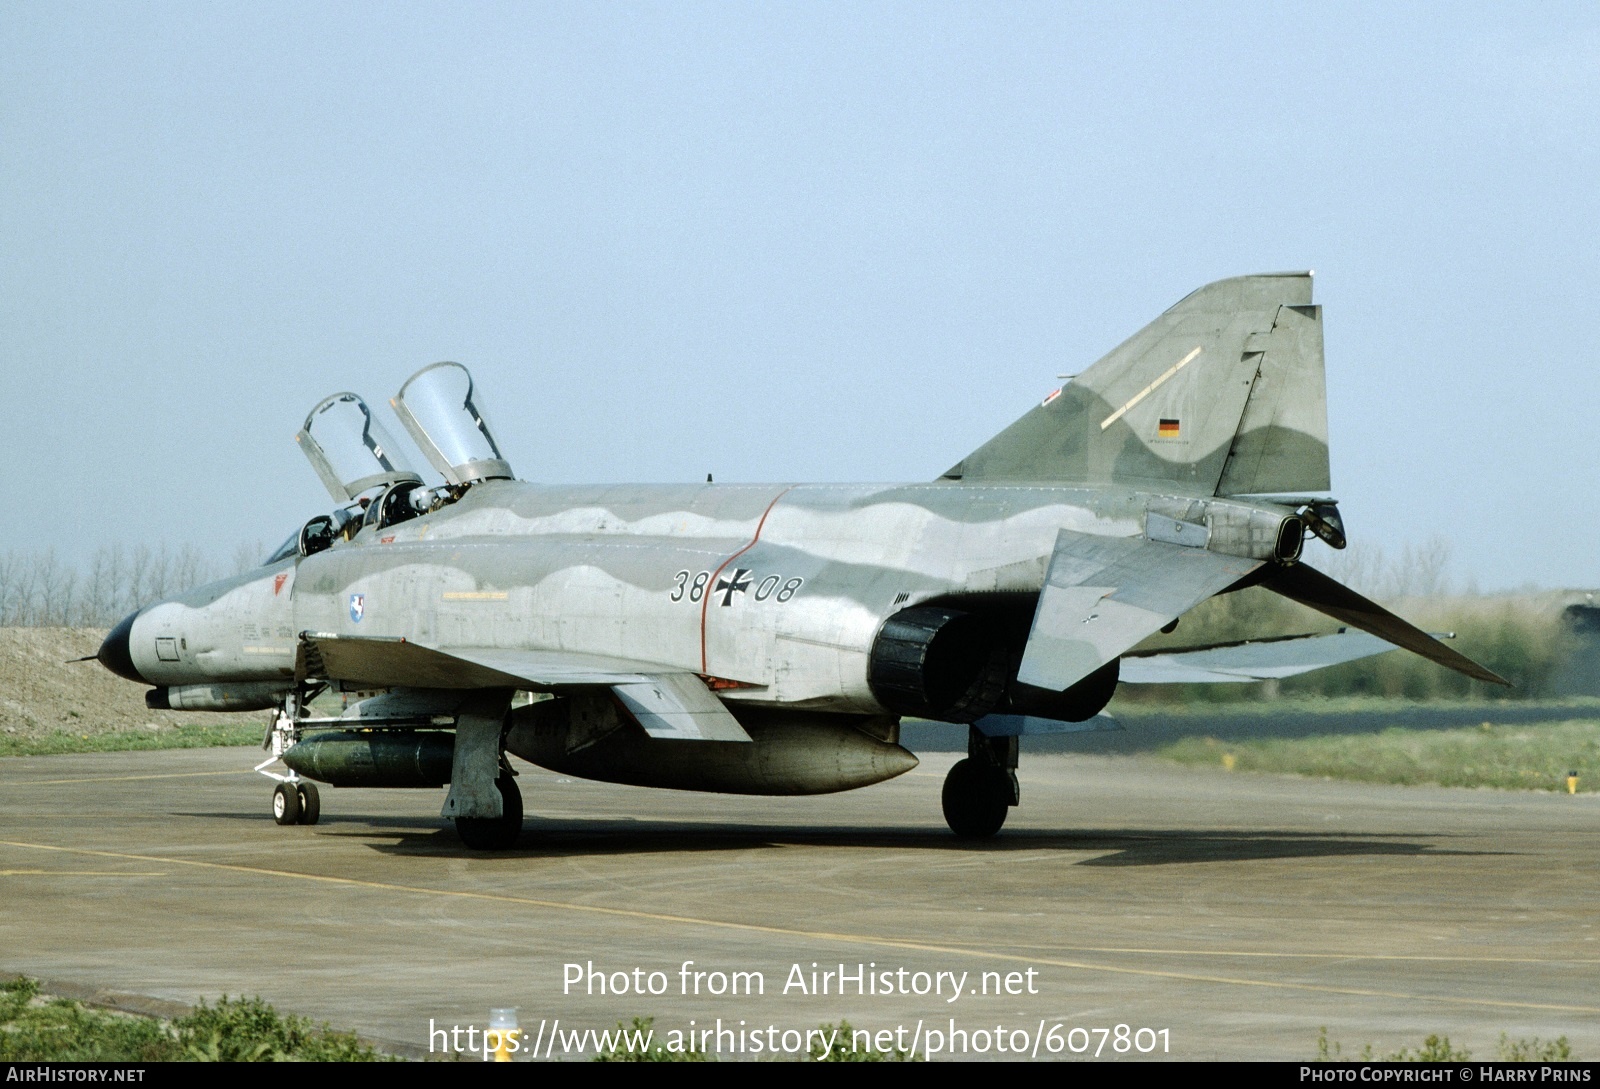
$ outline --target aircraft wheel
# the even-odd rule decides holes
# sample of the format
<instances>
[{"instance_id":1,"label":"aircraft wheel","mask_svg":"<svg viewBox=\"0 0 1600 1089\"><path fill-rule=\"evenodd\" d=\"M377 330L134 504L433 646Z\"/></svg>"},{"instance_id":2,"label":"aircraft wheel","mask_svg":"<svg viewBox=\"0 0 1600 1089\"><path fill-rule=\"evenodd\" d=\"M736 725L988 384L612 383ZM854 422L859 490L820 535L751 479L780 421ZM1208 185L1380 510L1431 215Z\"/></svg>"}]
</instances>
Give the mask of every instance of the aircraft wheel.
<instances>
[{"instance_id":1,"label":"aircraft wheel","mask_svg":"<svg viewBox=\"0 0 1600 1089\"><path fill-rule=\"evenodd\" d=\"M520 791L514 779L509 775L501 775L496 784L501 793L504 812L501 818L455 818L457 833L465 845L474 850L505 850L514 847L521 833L523 822L523 809Z\"/></svg>"},{"instance_id":2,"label":"aircraft wheel","mask_svg":"<svg viewBox=\"0 0 1600 1089\"><path fill-rule=\"evenodd\" d=\"M318 822L320 815L320 799L318 789L313 783L303 782L298 785L299 814L297 823L305 825L313 825Z\"/></svg>"},{"instance_id":3,"label":"aircraft wheel","mask_svg":"<svg viewBox=\"0 0 1600 1089\"><path fill-rule=\"evenodd\" d=\"M947 824L956 835L963 838L987 838L997 833L1006 820L1011 796L1010 781L1004 770L990 763L968 758L957 762L947 775L942 792L942 807Z\"/></svg>"},{"instance_id":4,"label":"aircraft wheel","mask_svg":"<svg viewBox=\"0 0 1600 1089\"><path fill-rule=\"evenodd\" d=\"M295 784L289 783L279 783L273 793L272 810L275 821L280 825L291 825L296 823L300 815L300 796Z\"/></svg>"}]
</instances>

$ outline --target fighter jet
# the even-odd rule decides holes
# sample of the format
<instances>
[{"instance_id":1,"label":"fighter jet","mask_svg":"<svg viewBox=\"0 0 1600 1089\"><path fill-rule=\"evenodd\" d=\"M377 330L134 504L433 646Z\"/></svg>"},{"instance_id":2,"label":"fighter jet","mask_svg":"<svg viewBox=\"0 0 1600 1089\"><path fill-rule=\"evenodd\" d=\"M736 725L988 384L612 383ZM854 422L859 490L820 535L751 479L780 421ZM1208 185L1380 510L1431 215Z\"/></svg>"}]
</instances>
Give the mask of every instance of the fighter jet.
<instances>
[{"instance_id":1,"label":"fighter jet","mask_svg":"<svg viewBox=\"0 0 1600 1089\"><path fill-rule=\"evenodd\" d=\"M1484 682L1503 679L1300 560L1308 536L1343 548L1345 531L1330 489L1322 326L1309 272L1230 278L1198 289L933 480L899 485L747 484L546 485L515 480L464 366L440 362L413 374L389 404L444 483L430 484L400 457L390 433L359 395L339 392L314 406L297 438L337 506L300 527L260 568L145 607L119 623L98 652L108 670L151 687L146 702L161 709L274 710L261 771L275 779L273 814L281 824L316 822L321 803L315 784L449 788L442 810L471 849L512 846L522 830L522 801L508 753L560 773L619 783L772 796L866 787L917 765L898 739L904 717L966 725L970 744L943 784L943 815L958 836L993 836L1019 801L1019 737L1086 724L1103 710L1122 678L1146 683L1278 677L1399 646ZM1129 652L1209 597L1257 585L1341 620L1345 634L1153 655Z\"/></svg>"}]
</instances>

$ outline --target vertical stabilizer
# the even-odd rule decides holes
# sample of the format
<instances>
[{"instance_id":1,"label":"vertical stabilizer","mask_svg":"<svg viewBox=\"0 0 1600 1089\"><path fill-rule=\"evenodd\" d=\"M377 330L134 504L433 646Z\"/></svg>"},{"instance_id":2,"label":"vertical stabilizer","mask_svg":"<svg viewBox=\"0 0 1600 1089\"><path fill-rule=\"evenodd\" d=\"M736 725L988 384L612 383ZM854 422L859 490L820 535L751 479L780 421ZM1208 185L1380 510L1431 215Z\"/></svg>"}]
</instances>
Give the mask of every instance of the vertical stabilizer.
<instances>
[{"instance_id":1,"label":"vertical stabilizer","mask_svg":"<svg viewBox=\"0 0 1600 1089\"><path fill-rule=\"evenodd\" d=\"M1193 292L943 475L953 480L1119 484L1199 495L1325 490L1327 486L1326 420L1319 309L1311 305L1311 274L1283 272L1218 281Z\"/></svg>"}]
</instances>

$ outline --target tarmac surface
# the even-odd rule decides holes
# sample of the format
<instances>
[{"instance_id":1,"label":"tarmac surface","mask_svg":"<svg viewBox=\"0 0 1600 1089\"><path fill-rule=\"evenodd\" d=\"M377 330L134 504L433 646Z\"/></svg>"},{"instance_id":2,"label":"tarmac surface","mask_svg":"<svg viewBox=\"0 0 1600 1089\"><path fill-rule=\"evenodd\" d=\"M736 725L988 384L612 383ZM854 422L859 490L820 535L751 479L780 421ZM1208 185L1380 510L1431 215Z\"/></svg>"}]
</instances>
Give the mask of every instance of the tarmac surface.
<instances>
[{"instance_id":1,"label":"tarmac surface","mask_svg":"<svg viewBox=\"0 0 1600 1089\"><path fill-rule=\"evenodd\" d=\"M1395 787L1225 773L1124 756L1044 755L1023 758L1023 802L997 840L976 845L954 840L940 818L939 787L954 754L929 754L912 774L862 791L820 798L762 799L646 790L571 780L518 764L529 819L518 850L496 856L469 854L438 815L443 791L322 790L323 822L307 828L274 825L253 749L207 749L0 759L0 970L183 1004L241 994L420 1052L444 1049L449 1028L485 1025L490 1007L514 1006L543 1058L581 1058L596 1042L563 1034L654 1016L656 1033L723 1028L721 1058L768 1058L823 1022L839 1022L980 1058L1313 1059L1320 1027L1349 1052L1416 1047L1433 1032L1490 1059L1500 1038L1568 1036L1577 1057L1600 1057L1600 796ZM762 994L710 994L735 972L760 973ZM607 988L563 981L592 964Z\"/></svg>"}]
</instances>

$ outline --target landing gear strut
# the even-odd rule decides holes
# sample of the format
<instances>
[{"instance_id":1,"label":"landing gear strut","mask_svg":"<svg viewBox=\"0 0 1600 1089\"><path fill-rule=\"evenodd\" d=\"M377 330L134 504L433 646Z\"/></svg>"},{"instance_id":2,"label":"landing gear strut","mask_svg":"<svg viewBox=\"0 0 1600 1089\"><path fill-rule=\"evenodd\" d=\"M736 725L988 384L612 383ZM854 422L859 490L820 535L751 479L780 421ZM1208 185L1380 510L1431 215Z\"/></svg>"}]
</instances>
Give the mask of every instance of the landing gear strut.
<instances>
[{"instance_id":1,"label":"landing gear strut","mask_svg":"<svg viewBox=\"0 0 1600 1089\"><path fill-rule=\"evenodd\" d=\"M306 718L304 710L316 693L303 684L285 698L283 707L279 709L269 727L263 747L271 753L271 757L254 769L278 782L272 794L271 812L278 825L316 824L320 818L320 797L316 785L303 779L291 769L286 775L267 770L269 766L277 762L285 752L299 740L301 722Z\"/></svg>"},{"instance_id":2,"label":"landing gear strut","mask_svg":"<svg viewBox=\"0 0 1600 1089\"><path fill-rule=\"evenodd\" d=\"M451 786L440 815L453 819L462 842L473 850L504 850L515 846L523 824L522 798L504 754L504 736L511 693L487 689L473 697L463 708L457 722L452 762Z\"/></svg>"},{"instance_id":3,"label":"landing gear strut","mask_svg":"<svg viewBox=\"0 0 1600 1089\"><path fill-rule=\"evenodd\" d=\"M987 838L997 833L1005 822L1010 807L1017 805L1020 799L1020 790L1015 770L1018 763L1018 737L988 737L974 727L969 727L969 756L955 764L947 775L942 792L942 807L948 826L958 836L964 838Z\"/></svg>"}]
</instances>

